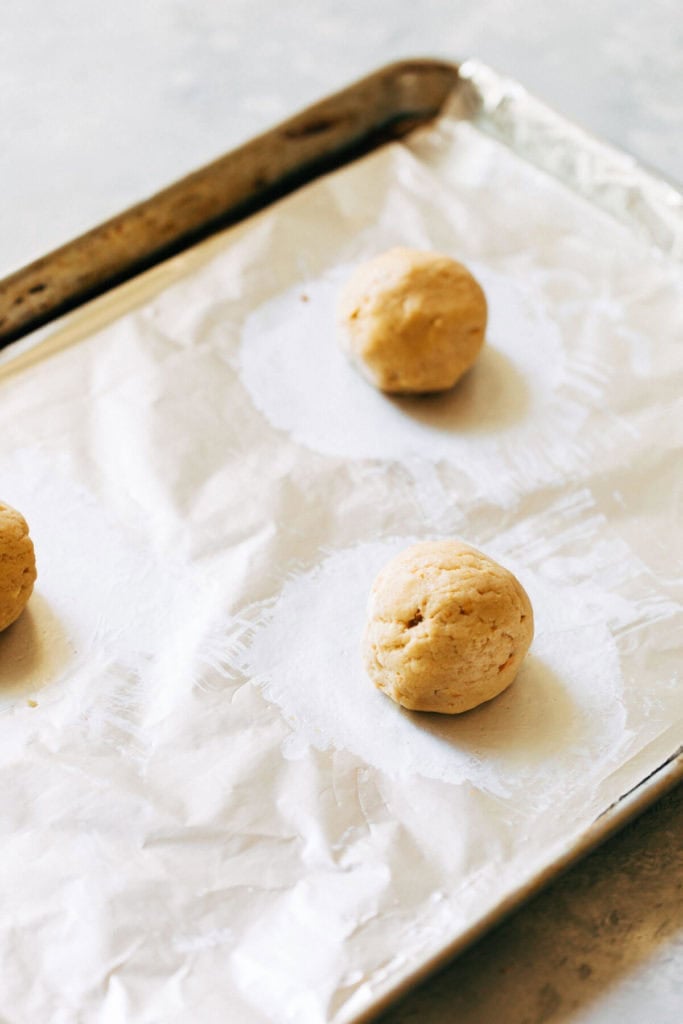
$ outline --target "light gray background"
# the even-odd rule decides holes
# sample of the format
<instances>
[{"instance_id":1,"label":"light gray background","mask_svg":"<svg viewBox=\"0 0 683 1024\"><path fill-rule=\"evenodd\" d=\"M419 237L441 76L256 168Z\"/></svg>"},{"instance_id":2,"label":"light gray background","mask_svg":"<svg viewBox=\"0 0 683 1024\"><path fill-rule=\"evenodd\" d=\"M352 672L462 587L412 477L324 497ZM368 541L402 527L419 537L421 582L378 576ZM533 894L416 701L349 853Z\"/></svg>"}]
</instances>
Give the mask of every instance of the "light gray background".
<instances>
[{"instance_id":1,"label":"light gray background","mask_svg":"<svg viewBox=\"0 0 683 1024\"><path fill-rule=\"evenodd\" d=\"M5 274L117 212L325 94L396 58L438 55L452 60L474 55L519 80L560 111L672 177L683 178L683 14L680 0L420 0L298 0L119 0L115 3L93 3L88 0L5 0L0 21L0 274Z\"/></svg>"},{"instance_id":2,"label":"light gray background","mask_svg":"<svg viewBox=\"0 0 683 1024\"><path fill-rule=\"evenodd\" d=\"M94 4L89 0L7 0L0 23L0 276L10 272L360 75L401 57L434 56L455 60L474 55L518 79L552 106L679 183L683 183L683 9L679 0L563 0L420 0L285 2L281 0L119 0L114 4ZM387 1014L383 1024L683 1024L683 790L679 790L520 912L452 966Z\"/></svg>"}]
</instances>

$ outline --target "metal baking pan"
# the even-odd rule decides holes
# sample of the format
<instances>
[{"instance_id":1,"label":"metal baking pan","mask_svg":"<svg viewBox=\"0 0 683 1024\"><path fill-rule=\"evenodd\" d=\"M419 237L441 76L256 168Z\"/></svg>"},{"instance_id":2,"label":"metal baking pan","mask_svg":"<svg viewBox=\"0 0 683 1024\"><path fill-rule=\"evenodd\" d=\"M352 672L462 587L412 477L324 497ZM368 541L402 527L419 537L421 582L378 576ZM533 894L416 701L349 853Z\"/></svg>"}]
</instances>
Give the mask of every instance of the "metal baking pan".
<instances>
[{"instance_id":1,"label":"metal baking pan","mask_svg":"<svg viewBox=\"0 0 683 1024\"><path fill-rule=\"evenodd\" d=\"M462 85L458 65L426 60L410 60L391 65L312 107L293 118L0 282L0 346L8 345L230 225L238 223L306 183L430 122L452 102ZM371 1019L406 990L468 946L493 925L652 804L683 777L683 755L681 747L662 760L660 765L606 809L567 851L504 900L430 960L405 973L400 983L378 991L372 1005L353 1018L358 1021Z\"/></svg>"},{"instance_id":2,"label":"metal baking pan","mask_svg":"<svg viewBox=\"0 0 683 1024\"><path fill-rule=\"evenodd\" d=\"M315 105L74 240L0 281L0 347L18 338L217 231L243 219L310 180L436 117L459 79L457 65L427 60L411 60L393 64Z\"/></svg>"}]
</instances>

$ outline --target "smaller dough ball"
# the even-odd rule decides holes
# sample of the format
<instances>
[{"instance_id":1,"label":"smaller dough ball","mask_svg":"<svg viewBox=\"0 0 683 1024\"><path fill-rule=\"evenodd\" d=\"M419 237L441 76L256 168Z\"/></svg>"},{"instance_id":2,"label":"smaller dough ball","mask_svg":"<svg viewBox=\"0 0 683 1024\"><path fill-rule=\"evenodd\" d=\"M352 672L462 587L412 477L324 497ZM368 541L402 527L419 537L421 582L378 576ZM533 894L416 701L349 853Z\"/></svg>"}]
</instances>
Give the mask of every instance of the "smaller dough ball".
<instances>
[{"instance_id":1,"label":"smaller dough ball","mask_svg":"<svg viewBox=\"0 0 683 1024\"><path fill-rule=\"evenodd\" d=\"M37 577L34 548L28 532L28 526L23 516L17 511L0 501L0 630L4 630L16 620L23 610L32 592L34 583Z\"/></svg>"},{"instance_id":2,"label":"smaller dough ball","mask_svg":"<svg viewBox=\"0 0 683 1024\"><path fill-rule=\"evenodd\" d=\"M363 651L366 668L375 685L403 707L413 710L453 714L467 711L497 696L513 682L533 638L533 614L529 598L514 575L482 553L458 541L422 542L401 552L382 569L372 587Z\"/></svg>"},{"instance_id":3,"label":"smaller dough ball","mask_svg":"<svg viewBox=\"0 0 683 1024\"><path fill-rule=\"evenodd\" d=\"M338 308L340 343L367 378L380 390L391 393L424 393L450 389L474 363L483 344L487 318L487 303L482 289L466 267L447 256L404 248L395 248L358 267L341 293Z\"/></svg>"}]
</instances>

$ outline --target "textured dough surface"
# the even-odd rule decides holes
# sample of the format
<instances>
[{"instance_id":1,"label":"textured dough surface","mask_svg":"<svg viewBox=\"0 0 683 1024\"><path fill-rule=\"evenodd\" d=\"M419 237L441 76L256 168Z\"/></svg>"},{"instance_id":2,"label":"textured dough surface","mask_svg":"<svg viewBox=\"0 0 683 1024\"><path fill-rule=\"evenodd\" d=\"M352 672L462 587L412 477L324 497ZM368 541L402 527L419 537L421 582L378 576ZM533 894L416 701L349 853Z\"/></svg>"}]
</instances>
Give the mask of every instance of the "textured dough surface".
<instances>
[{"instance_id":1,"label":"textured dough surface","mask_svg":"<svg viewBox=\"0 0 683 1024\"><path fill-rule=\"evenodd\" d=\"M512 683L533 638L533 613L528 596L514 575L484 554L457 541L422 542L401 552L379 572L371 591L363 650L366 668L375 685L395 701L408 709L452 714L464 712L498 695Z\"/></svg>"},{"instance_id":2,"label":"textured dough surface","mask_svg":"<svg viewBox=\"0 0 683 1024\"><path fill-rule=\"evenodd\" d=\"M33 543L30 538L26 521L21 513L0 501L0 630L3 630L14 622L22 612L31 594L37 576Z\"/></svg>"},{"instance_id":3,"label":"textured dough surface","mask_svg":"<svg viewBox=\"0 0 683 1024\"><path fill-rule=\"evenodd\" d=\"M483 291L466 267L447 256L404 248L395 248L358 267L341 293L337 310L341 346L374 385L388 393L414 393L439 391L451 388L474 363L483 344L487 318L487 305Z\"/></svg>"}]
</instances>

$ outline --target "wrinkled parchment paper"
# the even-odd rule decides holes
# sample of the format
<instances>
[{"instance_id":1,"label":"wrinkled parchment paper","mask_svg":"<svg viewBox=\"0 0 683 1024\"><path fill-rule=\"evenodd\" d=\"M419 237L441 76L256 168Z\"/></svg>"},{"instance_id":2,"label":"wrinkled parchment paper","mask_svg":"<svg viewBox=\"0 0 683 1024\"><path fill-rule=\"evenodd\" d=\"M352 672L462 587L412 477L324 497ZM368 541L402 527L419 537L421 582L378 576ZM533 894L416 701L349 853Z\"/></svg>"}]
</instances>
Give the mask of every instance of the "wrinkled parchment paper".
<instances>
[{"instance_id":1,"label":"wrinkled parchment paper","mask_svg":"<svg viewBox=\"0 0 683 1024\"><path fill-rule=\"evenodd\" d=\"M138 279L4 355L0 371L0 495L27 515L36 547L40 579L26 614L0 638L2 883L0 1016L6 1022L222 1022L350 1022L568 850L606 808L664 762L681 744L683 348L680 252L683 222L678 194L565 122L487 68L469 63L461 93L440 122L313 184L256 217ZM397 550L418 538L463 536L516 571L535 604L537 636L519 680L500 699L457 719L409 714L375 692L363 674L358 650L368 588L376 571ZM354 263L396 243L442 250L469 264L487 291L491 317L486 348L477 366L453 393L439 398L392 400L375 392L344 360L335 346L333 306L337 289Z\"/></svg>"}]
</instances>

